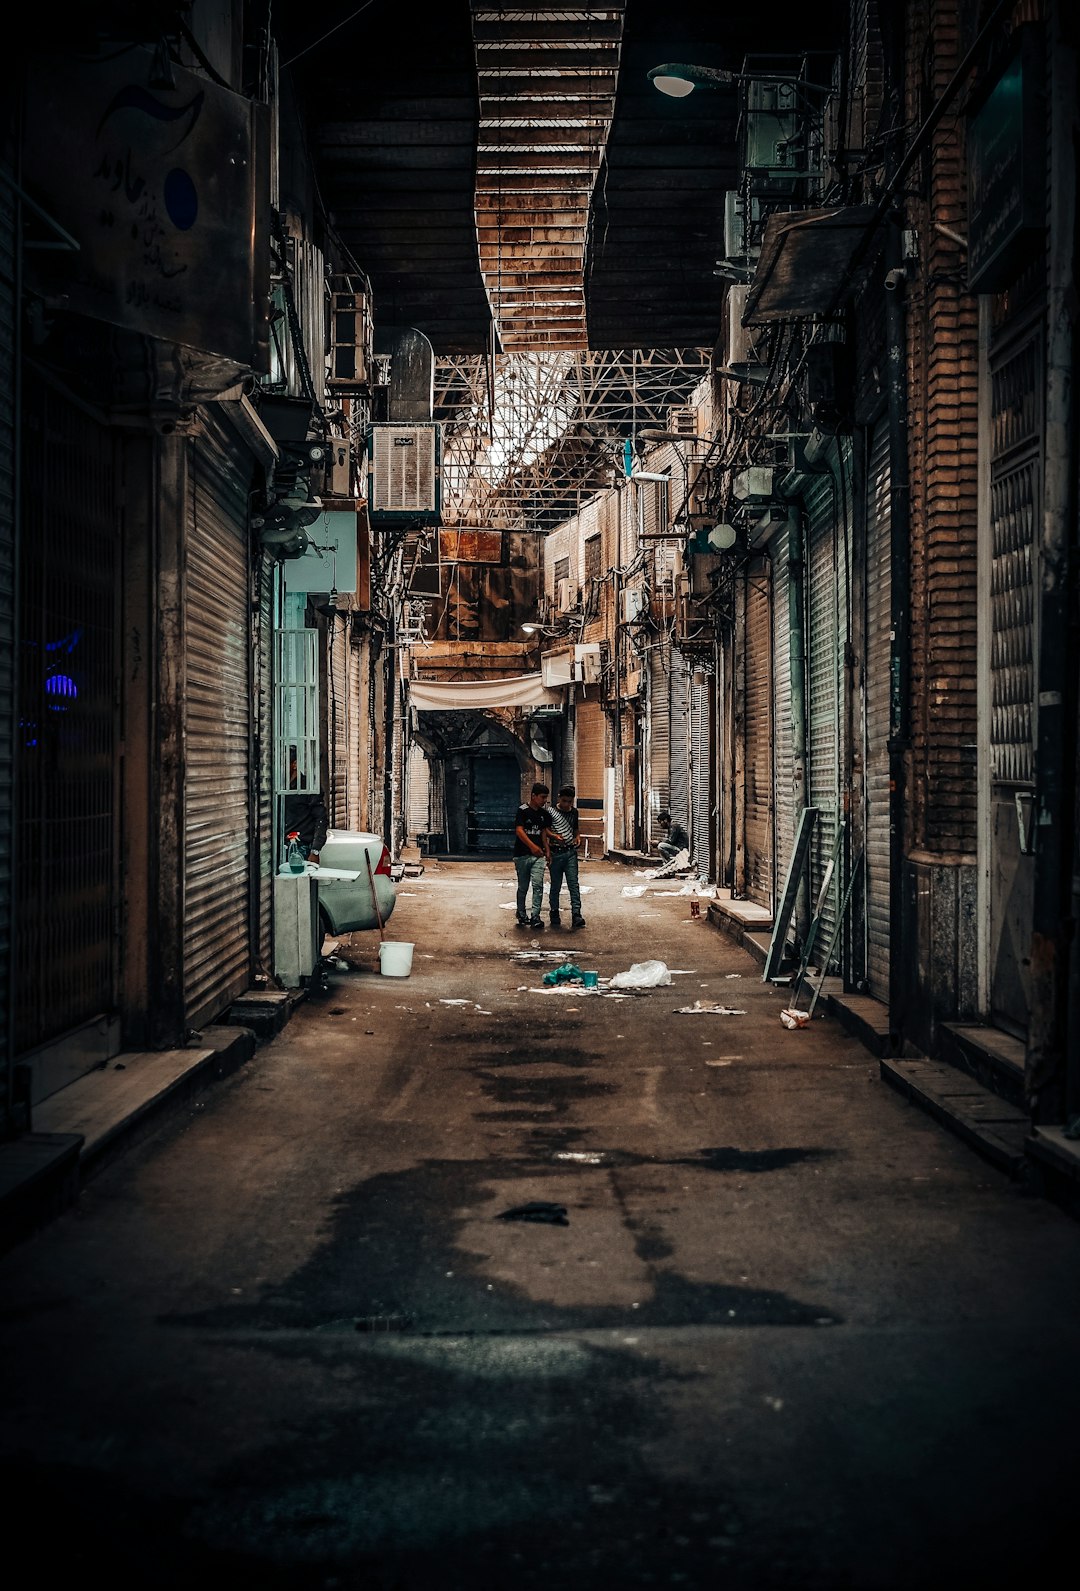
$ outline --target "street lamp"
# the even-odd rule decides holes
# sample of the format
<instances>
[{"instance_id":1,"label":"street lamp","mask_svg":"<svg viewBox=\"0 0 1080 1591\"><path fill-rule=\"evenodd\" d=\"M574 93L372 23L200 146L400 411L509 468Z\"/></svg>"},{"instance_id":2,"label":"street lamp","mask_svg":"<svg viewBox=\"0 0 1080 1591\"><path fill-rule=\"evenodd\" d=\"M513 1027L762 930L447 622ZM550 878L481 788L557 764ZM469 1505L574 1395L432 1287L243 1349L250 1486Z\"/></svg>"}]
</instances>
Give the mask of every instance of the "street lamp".
<instances>
[{"instance_id":1,"label":"street lamp","mask_svg":"<svg viewBox=\"0 0 1080 1591\"><path fill-rule=\"evenodd\" d=\"M659 91L671 97L680 98L688 96L696 86L731 85L741 81L741 74L724 70L683 63L664 63L648 71L648 78Z\"/></svg>"}]
</instances>

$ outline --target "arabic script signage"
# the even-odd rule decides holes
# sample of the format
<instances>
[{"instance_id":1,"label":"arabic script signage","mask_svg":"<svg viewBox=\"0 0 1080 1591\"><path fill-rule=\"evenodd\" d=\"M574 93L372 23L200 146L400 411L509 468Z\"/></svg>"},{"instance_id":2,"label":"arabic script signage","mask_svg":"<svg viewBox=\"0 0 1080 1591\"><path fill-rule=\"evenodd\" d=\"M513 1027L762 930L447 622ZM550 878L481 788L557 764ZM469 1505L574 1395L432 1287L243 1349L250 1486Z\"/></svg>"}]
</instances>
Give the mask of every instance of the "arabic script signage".
<instances>
[{"instance_id":1,"label":"arabic script signage","mask_svg":"<svg viewBox=\"0 0 1080 1591\"><path fill-rule=\"evenodd\" d=\"M28 94L25 180L31 193L79 243L79 252L31 256L51 298L71 311L265 370L268 279L267 208L261 192L267 185L265 108L179 67L173 67L174 88L150 87L152 54L136 48L101 62L67 62L54 55L31 62Z\"/></svg>"},{"instance_id":2,"label":"arabic script signage","mask_svg":"<svg viewBox=\"0 0 1080 1591\"><path fill-rule=\"evenodd\" d=\"M1036 28L1021 29L1014 53L968 119L969 212L968 287L974 293L996 293L1008 287L1045 235L1045 120L1042 90L1041 35Z\"/></svg>"}]
</instances>

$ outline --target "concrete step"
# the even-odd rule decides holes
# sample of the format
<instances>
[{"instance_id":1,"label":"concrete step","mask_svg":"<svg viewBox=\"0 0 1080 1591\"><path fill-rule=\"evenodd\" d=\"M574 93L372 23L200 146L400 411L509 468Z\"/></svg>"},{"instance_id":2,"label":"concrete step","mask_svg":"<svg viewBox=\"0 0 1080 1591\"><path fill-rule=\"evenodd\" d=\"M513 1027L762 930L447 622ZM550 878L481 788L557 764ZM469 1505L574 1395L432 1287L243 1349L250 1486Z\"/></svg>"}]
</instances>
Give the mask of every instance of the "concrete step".
<instances>
[{"instance_id":1,"label":"concrete step","mask_svg":"<svg viewBox=\"0 0 1080 1591\"><path fill-rule=\"evenodd\" d=\"M1021 1110L1025 1107L1024 1082L1025 1047L1023 1041L989 1025L952 1023L943 1025L939 1031L938 1050L940 1058L973 1077L986 1087Z\"/></svg>"},{"instance_id":2,"label":"concrete step","mask_svg":"<svg viewBox=\"0 0 1080 1591\"><path fill-rule=\"evenodd\" d=\"M1031 1130L1030 1118L969 1075L946 1063L923 1059L881 1058L879 1063L883 1079L1011 1177L1024 1178L1027 1167L1026 1149Z\"/></svg>"},{"instance_id":3,"label":"concrete step","mask_svg":"<svg viewBox=\"0 0 1080 1591\"><path fill-rule=\"evenodd\" d=\"M819 1002L824 1004L826 1010L838 1020L847 1032L858 1039L876 1057L881 1058L888 1054L891 1046L891 1035L888 1006L870 996L844 991L841 978L829 977L824 982Z\"/></svg>"},{"instance_id":4,"label":"concrete step","mask_svg":"<svg viewBox=\"0 0 1080 1591\"><path fill-rule=\"evenodd\" d=\"M78 1133L30 1132L17 1139L0 1144L0 1252L5 1252L57 1216L74 1202L79 1189L79 1155L84 1141Z\"/></svg>"}]
</instances>

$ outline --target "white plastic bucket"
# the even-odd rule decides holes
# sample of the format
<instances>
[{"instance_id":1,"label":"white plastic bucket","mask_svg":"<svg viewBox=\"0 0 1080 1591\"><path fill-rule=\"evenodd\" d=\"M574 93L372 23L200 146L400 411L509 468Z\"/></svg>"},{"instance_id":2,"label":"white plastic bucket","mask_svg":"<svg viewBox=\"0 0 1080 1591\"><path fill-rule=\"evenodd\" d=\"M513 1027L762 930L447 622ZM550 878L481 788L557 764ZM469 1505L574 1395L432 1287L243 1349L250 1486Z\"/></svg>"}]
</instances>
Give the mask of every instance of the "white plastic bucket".
<instances>
[{"instance_id":1,"label":"white plastic bucket","mask_svg":"<svg viewBox=\"0 0 1080 1591\"><path fill-rule=\"evenodd\" d=\"M407 942L383 942L380 946L380 970L382 975L394 977L407 977L411 972L414 944Z\"/></svg>"}]
</instances>

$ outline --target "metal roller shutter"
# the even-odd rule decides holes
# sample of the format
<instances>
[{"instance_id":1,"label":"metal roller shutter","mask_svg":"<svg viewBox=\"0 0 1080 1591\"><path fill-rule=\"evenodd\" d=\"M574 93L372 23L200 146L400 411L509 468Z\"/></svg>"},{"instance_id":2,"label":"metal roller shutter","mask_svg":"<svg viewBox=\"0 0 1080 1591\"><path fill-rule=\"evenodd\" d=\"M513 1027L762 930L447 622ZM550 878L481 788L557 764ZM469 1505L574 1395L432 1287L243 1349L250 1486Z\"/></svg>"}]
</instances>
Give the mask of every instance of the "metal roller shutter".
<instances>
[{"instance_id":1,"label":"metal roller shutter","mask_svg":"<svg viewBox=\"0 0 1080 1591\"><path fill-rule=\"evenodd\" d=\"M671 701L671 641L666 635L650 654L649 681L649 755L648 778L650 824L654 821L656 812L670 805ZM654 836L650 833L644 837L650 841Z\"/></svg>"},{"instance_id":2,"label":"metal roller shutter","mask_svg":"<svg viewBox=\"0 0 1080 1591\"><path fill-rule=\"evenodd\" d=\"M349 707L348 730L348 804L347 827L355 832L363 828L362 807L366 772L363 768L363 741L362 726L367 704L362 665L363 651L359 644L350 639L347 649L347 682Z\"/></svg>"},{"instance_id":3,"label":"metal roller shutter","mask_svg":"<svg viewBox=\"0 0 1080 1591\"><path fill-rule=\"evenodd\" d=\"M811 845L811 900L815 903L834 847L839 821L839 694L836 533L832 483L829 475L814 479L807 489L809 617L808 654L808 717L807 732L809 804L819 809ZM817 935L818 946L828 946L836 923L836 875Z\"/></svg>"},{"instance_id":4,"label":"metal roller shutter","mask_svg":"<svg viewBox=\"0 0 1080 1591\"><path fill-rule=\"evenodd\" d=\"M594 850L603 847L604 831L605 717L599 702L592 700L579 700L575 706L575 780L581 832L590 842Z\"/></svg>"},{"instance_id":5,"label":"metal roller shutter","mask_svg":"<svg viewBox=\"0 0 1080 1591\"><path fill-rule=\"evenodd\" d=\"M866 978L871 995L888 1003L890 980L890 771L889 767L891 620L890 469L888 424L883 420L874 431L868 474L865 598L866 654L864 701L865 725L865 802Z\"/></svg>"},{"instance_id":6,"label":"metal roller shutter","mask_svg":"<svg viewBox=\"0 0 1080 1591\"><path fill-rule=\"evenodd\" d=\"M257 768L258 892L257 958L265 972L270 973L273 964L272 923L273 878L275 872L273 775L274 759L273 723L273 619L276 581L275 564L265 556L259 564L256 583L259 601L256 623L256 648L255 667L258 750Z\"/></svg>"},{"instance_id":7,"label":"metal roller shutter","mask_svg":"<svg viewBox=\"0 0 1080 1591\"><path fill-rule=\"evenodd\" d=\"M745 805L745 893L751 901L771 909L772 901L772 763L771 704L771 619L768 565L749 573L745 585L744 705Z\"/></svg>"},{"instance_id":8,"label":"metal roller shutter","mask_svg":"<svg viewBox=\"0 0 1080 1591\"><path fill-rule=\"evenodd\" d=\"M329 787L325 798L330 827L343 829L348 828L349 738L348 655L349 646L347 621L336 616L328 619L326 637L326 682L327 744Z\"/></svg>"},{"instance_id":9,"label":"metal roller shutter","mask_svg":"<svg viewBox=\"0 0 1080 1591\"><path fill-rule=\"evenodd\" d=\"M695 671L690 684L690 711L691 861L699 876L710 877L712 873L710 838L710 763L709 696L707 677Z\"/></svg>"},{"instance_id":10,"label":"metal roller shutter","mask_svg":"<svg viewBox=\"0 0 1080 1591\"><path fill-rule=\"evenodd\" d=\"M679 650L672 648L670 684L671 696L671 726L669 750L669 775L670 781L668 805L673 817L689 828L690 799L689 778L689 674L685 660Z\"/></svg>"},{"instance_id":11,"label":"metal roller shutter","mask_svg":"<svg viewBox=\"0 0 1080 1591\"><path fill-rule=\"evenodd\" d=\"M211 417L192 449L192 486L185 583L186 691L185 726L184 911L184 998L186 1019L193 1027L218 1013L248 986L251 912L250 879L251 817L252 668L249 629L249 545L247 521L250 462Z\"/></svg>"},{"instance_id":12,"label":"metal roller shutter","mask_svg":"<svg viewBox=\"0 0 1080 1591\"><path fill-rule=\"evenodd\" d=\"M793 851L795 832L795 808L789 612L790 577L789 562L789 533L786 527L772 538L772 670L774 802L774 892L782 886Z\"/></svg>"},{"instance_id":13,"label":"metal roller shutter","mask_svg":"<svg viewBox=\"0 0 1080 1591\"><path fill-rule=\"evenodd\" d=\"M0 1026L8 1032L11 989L12 846L15 724L14 655L15 588L15 492L16 468L15 377L16 273L15 266L16 230L15 197L6 184L0 186ZM6 1132L5 1106L0 1102L0 1136Z\"/></svg>"}]
</instances>

